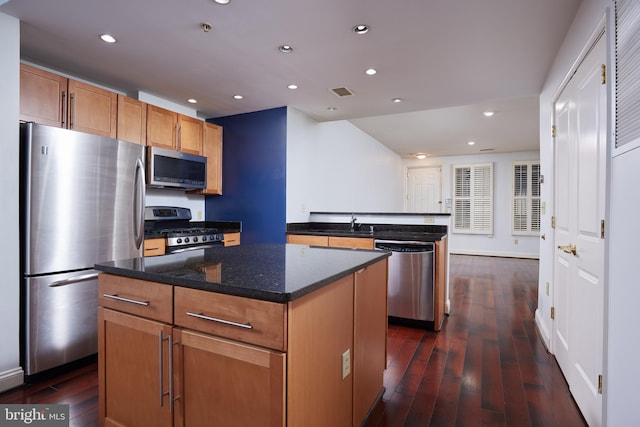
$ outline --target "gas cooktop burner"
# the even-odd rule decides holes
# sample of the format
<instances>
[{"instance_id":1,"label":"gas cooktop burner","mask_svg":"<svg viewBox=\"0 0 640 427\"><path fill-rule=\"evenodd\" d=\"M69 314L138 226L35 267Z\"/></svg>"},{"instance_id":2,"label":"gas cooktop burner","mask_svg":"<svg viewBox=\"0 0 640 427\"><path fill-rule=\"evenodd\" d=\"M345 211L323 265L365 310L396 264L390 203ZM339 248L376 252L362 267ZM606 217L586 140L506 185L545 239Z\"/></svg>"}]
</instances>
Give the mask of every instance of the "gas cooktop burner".
<instances>
[{"instance_id":1,"label":"gas cooktop burner","mask_svg":"<svg viewBox=\"0 0 640 427\"><path fill-rule=\"evenodd\" d=\"M221 245L225 235L215 228L204 227L200 224L193 224L190 222L191 218L191 211L187 208L156 206L145 208L145 234L166 238L167 248L168 252L183 250L187 247L199 248L204 246Z\"/></svg>"}]
</instances>

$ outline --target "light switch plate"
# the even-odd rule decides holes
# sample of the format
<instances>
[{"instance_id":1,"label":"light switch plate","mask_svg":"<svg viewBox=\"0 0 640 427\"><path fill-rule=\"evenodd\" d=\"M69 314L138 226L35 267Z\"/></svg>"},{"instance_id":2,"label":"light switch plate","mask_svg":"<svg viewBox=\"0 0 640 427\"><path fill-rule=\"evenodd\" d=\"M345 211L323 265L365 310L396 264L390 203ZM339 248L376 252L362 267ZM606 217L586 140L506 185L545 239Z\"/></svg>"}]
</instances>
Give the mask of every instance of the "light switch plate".
<instances>
[{"instance_id":1,"label":"light switch plate","mask_svg":"<svg viewBox=\"0 0 640 427\"><path fill-rule=\"evenodd\" d=\"M350 373L350 349L347 349L342 355L342 379L345 379Z\"/></svg>"}]
</instances>

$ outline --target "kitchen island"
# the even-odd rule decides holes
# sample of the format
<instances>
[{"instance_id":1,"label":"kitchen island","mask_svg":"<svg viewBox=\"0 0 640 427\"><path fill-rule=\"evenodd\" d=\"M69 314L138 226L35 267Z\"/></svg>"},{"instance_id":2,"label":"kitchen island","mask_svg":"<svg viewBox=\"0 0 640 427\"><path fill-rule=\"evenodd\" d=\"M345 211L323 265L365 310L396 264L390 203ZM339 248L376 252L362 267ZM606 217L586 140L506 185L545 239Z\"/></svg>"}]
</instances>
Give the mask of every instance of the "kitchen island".
<instances>
[{"instance_id":1,"label":"kitchen island","mask_svg":"<svg viewBox=\"0 0 640 427\"><path fill-rule=\"evenodd\" d=\"M99 399L101 425L136 425L335 426L359 426L381 395L383 374L386 364L387 253L361 250L329 249L299 245L269 244L214 248L149 258L138 258L98 264L99 277Z\"/></svg>"}]
</instances>

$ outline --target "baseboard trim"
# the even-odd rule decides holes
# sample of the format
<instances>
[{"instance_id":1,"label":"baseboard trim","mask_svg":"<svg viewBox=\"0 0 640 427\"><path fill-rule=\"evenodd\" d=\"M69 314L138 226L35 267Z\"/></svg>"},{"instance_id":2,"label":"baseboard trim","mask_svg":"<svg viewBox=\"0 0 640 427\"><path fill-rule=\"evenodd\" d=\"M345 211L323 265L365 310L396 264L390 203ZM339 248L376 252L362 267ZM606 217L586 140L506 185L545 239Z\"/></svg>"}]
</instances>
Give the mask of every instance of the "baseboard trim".
<instances>
[{"instance_id":1,"label":"baseboard trim","mask_svg":"<svg viewBox=\"0 0 640 427\"><path fill-rule=\"evenodd\" d=\"M470 250L450 249L450 254L465 255L485 256L500 257L512 258L533 259L539 259L539 253L527 253L505 252L494 251L476 250Z\"/></svg>"},{"instance_id":2,"label":"baseboard trim","mask_svg":"<svg viewBox=\"0 0 640 427\"><path fill-rule=\"evenodd\" d=\"M553 354L551 347L551 336L549 331L544 323L541 319L541 313L539 309L536 309L534 317L535 321L535 324L541 339L546 349L549 353Z\"/></svg>"},{"instance_id":3,"label":"baseboard trim","mask_svg":"<svg viewBox=\"0 0 640 427\"><path fill-rule=\"evenodd\" d=\"M0 393L5 391L19 386L24 383L24 373L23 368L19 367L14 369L0 373Z\"/></svg>"}]
</instances>

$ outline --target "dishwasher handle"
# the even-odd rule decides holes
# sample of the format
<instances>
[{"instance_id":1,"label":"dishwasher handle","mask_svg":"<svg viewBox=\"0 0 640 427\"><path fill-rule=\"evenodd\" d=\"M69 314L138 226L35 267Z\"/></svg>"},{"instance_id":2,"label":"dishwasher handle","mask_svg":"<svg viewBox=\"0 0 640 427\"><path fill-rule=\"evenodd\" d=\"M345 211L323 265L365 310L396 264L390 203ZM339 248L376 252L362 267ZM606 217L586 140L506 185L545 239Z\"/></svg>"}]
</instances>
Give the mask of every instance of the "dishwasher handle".
<instances>
[{"instance_id":1,"label":"dishwasher handle","mask_svg":"<svg viewBox=\"0 0 640 427\"><path fill-rule=\"evenodd\" d=\"M434 245L432 242L414 241L408 241L374 240L374 248L377 250L381 250L394 252L415 253L419 253L434 252Z\"/></svg>"}]
</instances>

